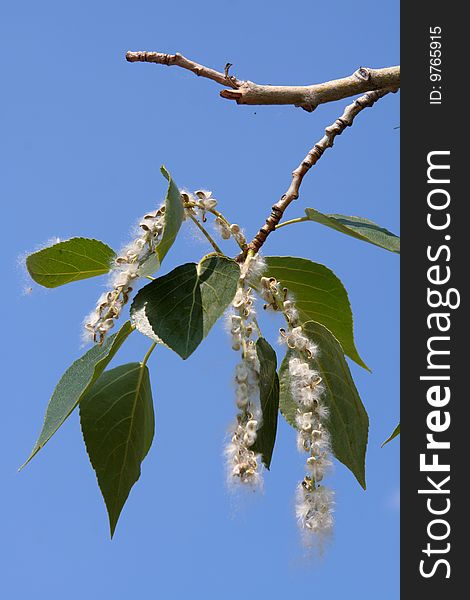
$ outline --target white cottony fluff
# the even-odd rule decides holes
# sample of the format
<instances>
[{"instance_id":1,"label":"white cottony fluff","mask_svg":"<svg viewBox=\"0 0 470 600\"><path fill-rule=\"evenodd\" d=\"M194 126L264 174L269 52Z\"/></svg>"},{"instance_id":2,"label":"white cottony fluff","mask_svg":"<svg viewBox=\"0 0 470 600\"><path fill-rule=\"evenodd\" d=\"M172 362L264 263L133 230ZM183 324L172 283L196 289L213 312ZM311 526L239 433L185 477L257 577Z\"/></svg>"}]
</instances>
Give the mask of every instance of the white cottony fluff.
<instances>
[{"instance_id":1,"label":"white cottony fluff","mask_svg":"<svg viewBox=\"0 0 470 600\"><path fill-rule=\"evenodd\" d=\"M189 215L196 215L200 216L202 221L206 223L206 212L212 212L218 215L217 211L214 210L218 203L216 199L212 197L212 191L201 189L192 193L187 190L181 191L181 195L185 208L185 218ZM224 227L228 230L228 235L223 234L222 236L226 239L230 238L231 233L227 226ZM220 220L217 216L216 221L217 225L223 224L223 220Z\"/></svg>"},{"instance_id":2,"label":"white cottony fluff","mask_svg":"<svg viewBox=\"0 0 470 600\"><path fill-rule=\"evenodd\" d=\"M321 452L313 455L308 458L306 462L307 470L311 475L313 480L317 482L322 481L326 473L331 469L332 465L332 461L330 460L328 452Z\"/></svg>"},{"instance_id":3,"label":"white cottony fluff","mask_svg":"<svg viewBox=\"0 0 470 600\"><path fill-rule=\"evenodd\" d=\"M221 237L222 239L226 240L230 239L231 235L230 227L227 224L224 220L219 217L218 216L215 220L215 226L217 231Z\"/></svg>"},{"instance_id":4,"label":"white cottony fluff","mask_svg":"<svg viewBox=\"0 0 470 600\"><path fill-rule=\"evenodd\" d=\"M239 411L231 428L231 439L225 450L227 465L227 474L229 483L239 482L253 486L258 486L262 484L259 460L259 456L250 449L256 441L256 432L260 422L260 412L258 396L258 390L259 366L255 348L253 343L245 333L242 337L242 344L245 348L241 362L236 365L235 373L236 405Z\"/></svg>"},{"instance_id":5,"label":"white cottony fluff","mask_svg":"<svg viewBox=\"0 0 470 600\"><path fill-rule=\"evenodd\" d=\"M238 288L232 303L232 309L227 318L228 329L231 335L232 347L235 351L241 351L242 357L235 369L235 399L238 412L234 423L231 428L231 438L225 450L227 466L227 476L229 483L239 482L246 485L258 487L262 485L262 479L260 457L252 448L256 441L258 430L261 424L261 412L259 404L259 364L255 344L252 338L253 332L256 328L254 301L253 292L248 282L259 276L264 268L264 261L255 255L249 258L241 267L241 275Z\"/></svg>"},{"instance_id":6,"label":"white cottony fluff","mask_svg":"<svg viewBox=\"0 0 470 600\"><path fill-rule=\"evenodd\" d=\"M289 293L276 279L262 276L260 280L260 293L265 302L265 309L284 312L288 327L280 330L280 342L288 347L290 354L288 369L291 395L296 404L296 412L295 423L298 431L297 444L299 451L308 453L306 464L307 475L299 486L297 493L297 515L300 527L307 533L324 534L331 530L333 523L333 492L319 485L332 466L330 455L330 437L327 427L329 412L328 408L322 401L325 391L319 372L312 367L312 361L318 357L319 348L306 334L299 320L299 314L295 304L295 300Z\"/></svg>"},{"instance_id":7,"label":"white cottony fluff","mask_svg":"<svg viewBox=\"0 0 470 600\"><path fill-rule=\"evenodd\" d=\"M124 247L114 261L109 278L111 290L101 295L97 302L95 309L84 319L84 340L102 343L106 334L114 325L114 321L118 318L123 306L128 302L134 280L141 276L141 268L154 254L163 233L165 218L165 205L145 215L139 223L138 236Z\"/></svg>"},{"instance_id":8,"label":"white cottony fluff","mask_svg":"<svg viewBox=\"0 0 470 600\"><path fill-rule=\"evenodd\" d=\"M217 204L217 200L212 197L212 192L208 190L196 190L195 194L199 200L199 203L202 208L206 210L210 210L214 208Z\"/></svg>"},{"instance_id":9,"label":"white cottony fluff","mask_svg":"<svg viewBox=\"0 0 470 600\"><path fill-rule=\"evenodd\" d=\"M280 342L286 344L288 348L306 352L308 358L314 358L317 354L318 350L318 346L314 343L304 334L301 326L298 326L291 328L286 332L285 330L281 330Z\"/></svg>"},{"instance_id":10,"label":"white cottony fluff","mask_svg":"<svg viewBox=\"0 0 470 600\"><path fill-rule=\"evenodd\" d=\"M297 519L300 527L307 532L324 537L331 535L334 521L333 517L334 495L333 491L323 486L319 486L315 487L311 485L311 481L307 477L297 486L296 511Z\"/></svg>"},{"instance_id":11,"label":"white cottony fluff","mask_svg":"<svg viewBox=\"0 0 470 600\"><path fill-rule=\"evenodd\" d=\"M311 368L307 359L302 358L302 353L298 351L298 356L290 359L288 364L290 380L290 391L297 404L296 424L298 429L297 444L300 451L308 452L309 456L306 462L306 467L308 474L298 487L296 510L299 525L304 532L324 536L330 534L333 524L333 492L319 485L332 466L332 462L330 458L330 437L326 424L329 414L328 408L322 402L322 396L325 390L318 372Z\"/></svg>"},{"instance_id":12,"label":"white cottony fluff","mask_svg":"<svg viewBox=\"0 0 470 600\"><path fill-rule=\"evenodd\" d=\"M327 426L329 410L322 400L325 393L325 388L319 373L311 364L318 356L319 348L306 334L300 322L294 299L274 278L261 277L261 293L266 303L265 308L283 311L289 328L280 330L280 342L288 347L290 354L288 369L291 395L296 404L297 444L299 451L308 453L306 464L307 475L298 487L296 501L296 512L299 525L304 533L304 539L309 545L312 541L306 538L313 534L323 538L331 533L333 522L333 502L334 492L319 484L332 467L330 437Z\"/></svg>"},{"instance_id":13,"label":"white cottony fluff","mask_svg":"<svg viewBox=\"0 0 470 600\"><path fill-rule=\"evenodd\" d=\"M291 391L296 401L306 409L310 408L314 406L319 418L325 420L328 416L328 408L320 403L320 399L325 390L318 372L310 368L309 363L298 358L294 357L289 360L289 373L291 384Z\"/></svg>"},{"instance_id":14,"label":"white cottony fluff","mask_svg":"<svg viewBox=\"0 0 470 600\"><path fill-rule=\"evenodd\" d=\"M239 225L237 224L231 224L229 228L232 235L237 242L238 244L242 246L246 244L246 238Z\"/></svg>"},{"instance_id":15,"label":"white cottony fluff","mask_svg":"<svg viewBox=\"0 0 470 600\"><path fill-rule=\"evenodd\" d=\"M250 285L257 286L262 275L265 271L267 267L266 263L263 257L256 253L249 261L245 262L241 269L242 273L242 277L244 277L247 284Z\"/></svg>"}]
</instances>

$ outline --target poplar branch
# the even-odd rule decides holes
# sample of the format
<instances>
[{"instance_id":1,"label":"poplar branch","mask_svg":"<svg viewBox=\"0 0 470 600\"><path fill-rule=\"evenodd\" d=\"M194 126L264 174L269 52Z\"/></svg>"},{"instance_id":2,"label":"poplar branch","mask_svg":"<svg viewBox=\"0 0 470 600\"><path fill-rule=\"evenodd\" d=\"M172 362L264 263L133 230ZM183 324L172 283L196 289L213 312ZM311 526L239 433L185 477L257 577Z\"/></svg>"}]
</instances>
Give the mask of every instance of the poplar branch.
<instances>
[{"instance_id":1,"label":"poplar branch","mask_svg":"<svg viewBox=\"0 0 470 600\"><path fill-rule=\"evenodd\" d=\"M211 80L227 88L220 91L220 96L226 99L233 100L238 104L255 105L294 105L311 113L320 104L338 100L369 91L378 90L396 91L400 86L400 67L396 66L378 69L361 67L350 76L322 83L305 86L284 86L262 85L249 81L240 80L229 74L230 63L226 64L224 72L220 72L195 62L178 53L174 54L168 54L155 52L129 52L125 55L128 62L148 62L170 66L176 66L191 71L197 75Z\"/></svg>"},{"instance_id":2,"label":"poplar branch","mask_svg":"<svg viewBox=\"0 0 470 600\"><path fill-rule=\"evenodd\" d=\"M332 147L335 139L339 135L348 127L352 126L355 117L364 109L371 106L382 97L394 90L376 90L365 94L346 107L342 115L331 125L325 129L325 135L315 144L292 174L292 180L288 189L278 202L272 206L272 210L270 215L247 248L257 253L260 249L268 236L278 225L286 209L299 195L299 191L304 177L322 156L326 149Z\"/></svg>"}]
</instances>

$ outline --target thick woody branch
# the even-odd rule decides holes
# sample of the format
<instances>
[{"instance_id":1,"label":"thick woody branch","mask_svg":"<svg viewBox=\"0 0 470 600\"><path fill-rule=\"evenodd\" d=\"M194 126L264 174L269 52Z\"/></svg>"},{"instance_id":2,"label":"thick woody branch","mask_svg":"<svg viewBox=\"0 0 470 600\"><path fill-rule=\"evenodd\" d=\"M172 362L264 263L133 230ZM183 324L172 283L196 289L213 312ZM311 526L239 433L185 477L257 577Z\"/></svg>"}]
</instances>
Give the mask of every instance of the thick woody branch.
<instances>
[{"instance_id":1,"label":"thick woody branch","mask_svg":"<svg viewBox=\"0 0 470 600\"><path fill-rule=\"evenodd\" d=\"M306 86L282 86L260 85L247 81L243 82L237 89L220 91L220 95L225 98L235 100L238 104L259 105L292 105L300 107L309 112L313 111L321 104L339 100L365 92L378 89L395 90L400 87L400 67L392 67L380 69L373 69L362 67L350 76L318 84Z\"/></svg>"},{"instance_id":2,"label":"thick woody branch","mask_svg":"<svg viewBox=\"0 0 470 600\"><path fill-rule=\"evenodd\" d=\"M379 89L389 91L396 91L400 85L400 67L396 66L379 69L374 69L362 67L350 76L322 83L305 86L284 86L262 85L247 81L242 81L229 74L230 63L227 64L223 73L207 67L190 60L178 53L174 55L154 52L127 52L126 59L130 62L150 62L169 66L174 65L189 70L197 75L214 81L231 89L224 89L219 93L223 98L234 100L239 104L256 105L295 105L311 113L320 104L338 100L358 94Z\"/></svg>"},{"instance_id":3,"label":"thick woody branch","mask_svg":"<svg viewBox=\"0 0 470 600\"><path fill-rule=\"evenodd\" d=\"M322 156L326 149L332 147L335 139L339 135L348 127L352 125L355 117L365 108L370 107L378 100L390 92L388 90L377 90L367 93L355 100L352 104L348 105L341 116L331 125L325 129L325 134L320 141L316 143L292 174L292 180L288 189L278 202L272 206L272 211L265 224L261 228L247 248L257 253L268 236L276 227L279 223L285 211L292 201L298 198L301 185L304 177Z\"/></svg>"}]
</instances>

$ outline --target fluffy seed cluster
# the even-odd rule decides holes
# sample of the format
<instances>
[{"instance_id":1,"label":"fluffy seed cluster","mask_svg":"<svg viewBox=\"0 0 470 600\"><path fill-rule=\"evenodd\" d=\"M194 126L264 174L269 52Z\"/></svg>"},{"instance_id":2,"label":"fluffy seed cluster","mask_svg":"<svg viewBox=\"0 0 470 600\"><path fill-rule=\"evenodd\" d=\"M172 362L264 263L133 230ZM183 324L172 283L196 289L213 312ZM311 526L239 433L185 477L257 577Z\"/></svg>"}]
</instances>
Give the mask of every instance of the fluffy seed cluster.
<instances>
[{"instance_id":1,"label":"fluffy seed cluster","mask_svg":"<svg viewBox=\"0 0 470 600\"><path fill-rule=\"evenodd\" d=\"M199 212L201 215L202 222L206 222L206 213L217 207L217 200L212 197L212 192L208 190L197 190L193 194L187 191L183 191L181 195L183 202L186 206L186 210L194 213Z\"/></svg>"},{"instance_id":2,"label":"fluffy seed cluster","mask_svg":"<svg viewBox=\"0 0 470 600\"><path fill-rule=\"evenodd\" d=\"M261 282L261 295L266 302L265 309L283 311L289 328L280 330L280 341L288 346L291 354L288 364L291 395L296 404L297 443L299 451L308 453L306 464L307 474L298 487L296 501L296 514L299 525L304 532L324 537L331 533L333 522L334 492L320 484L332 466L330 440L327 424L329 413L328 408L322 401L325 389L318 371L311 367L311 361L318 356L318 347L305 333L300 323L294 299L289 295L287 289L282 289L276 279L262 277Z\"/></svg>"},{"instance_id":3,"label":"fluffy seed cluster","mask_svg":"<svg viewBox=\"0 0 470 600\"><path fill-rule=\"evenodd\" d=\"M115 260L111 270L110 281L111 290L104 293L99 297L95 308L86 318L84 322L84 340L102 343L107 333L114 325L115 321L119 316L123 307L128 301L132 288L132 284L138 277L146 275L145 268L145 263L153 256L163 233L165 217L165 205L145 215L139 223L138 234L135 239L125 246Z\"/></svg>"},{"instance_id":4,"label":"fluffy seed cluster","mask_svg":"<svg viewBox=\"0 0 470 600\"><path fill-rule=\"evenodd\" d=\"M296 515L300 526L305 534L305 541L309 546L312 542L310 535L316 535L320 543L327 537L331 535L333 524L332 508L334 504L334 492L330 489L323 486L316 486L306 477L298 486L297 490L296 505Z\"/></svg>"},{"instance_id":5,"label":"fluffy seed cluster","mask_svg":"<svg viewBox=\"0 0 470 600\"><path fill-rule=\"evenodd\" d=\"M230 227L224 220L219 217L217 217L215 221L215 225L218 232L222 239L226 240L230 239L231 235L232 235L231 232Z\"/></svg>"},{"instance_id":6,"label":"fluffy seed cluster","mask_svg":"<svg viewBox=\"0 0 470 600\"><path fill-rule=\"evenodd\" d=\"M237 243L241 246L245 245L247 241L245 236L243 232L238 224L231 224L229 229L231 234L234 238Z\"/></svg>"},{"instance_id":7,"label":"fluffy seed cluster","mask_svg":"<svg viewBox=\"0 0 470 600\"><path fill-rule=\"evenodd\" d=\"M320 484L332 465L330 457L330 436L327 428L328 408L321 402L324 391L318 372L311 368L308 361L301 356L290 358L288 366L290 379L291 393L297 405L296 423L298 428L297 441L299 451L308 453L306 468L308 473L298 487L296 512L299 523L302 529L324 536L330 533L333 525L333 492Z\"/></svg>"},{"instance_id":8,"label":"fluffy seed cluster","mask_svg":"<svg viewBox=\"0 0 470 600\"><path fill-rule=\"evenodd\" d=\"M236 365L235 374L236 404L238 411L235 421L231 428L231 438L225 450L227 462L228 479L231 484L236 481L254 486L262 485L262 479L259 455L252 450L257 436L257 430L261 423L261 413L259 405L259 362L257 356L255 344L252 338L256 325L256 315L254 305L254 295L249 283L253 281L265 267L264 261L260 257L256 256L248 259L241 267L241 275L238 289L232 304L232 310L228 316L228 325L231 337L233 351L241 351L241 361Z\"/></svg>"},{"instance_id":9,"label":"fluffy seed cluster","mask_svg":"<svg viewBox=\"0 0 470 600\"><path fill-rule=\"evenodd\" d=\"M188 212L200 215L202 222L206 222L206 212L212 212L215 216L214 226L222 239L227 240L233 237L240 247L246 246L247 240L242 230L238 224L230 224L218 211L214 210L217 205L217 201L212 196L212 192L207 190L198 190L193 194L187 191L182 192L182 198Z\"/></svg>"},{"instance_id":10,"label":"fluffy seed cluster","mask_svg":"<svg viewBox=\"0 0 470 600\"><path fill-rule=\"evenodd\" d=\"M241 266L241 279L247 286L252 287L258 288L260 284L260 280L263 279L262 274L266 271L267 267L265 260L258 254L256 254L245 261Z\"/></svg>"}]
</instances>

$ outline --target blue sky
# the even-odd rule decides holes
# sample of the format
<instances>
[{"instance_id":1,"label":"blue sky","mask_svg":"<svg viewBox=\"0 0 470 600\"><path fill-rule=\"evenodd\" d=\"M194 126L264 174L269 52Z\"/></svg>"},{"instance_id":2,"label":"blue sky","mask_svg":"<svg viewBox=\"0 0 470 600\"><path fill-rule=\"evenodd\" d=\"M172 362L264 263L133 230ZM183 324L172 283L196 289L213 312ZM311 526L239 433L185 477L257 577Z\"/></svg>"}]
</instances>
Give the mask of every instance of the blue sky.
<instances>
[{"instance_id":1,"label":"blue sky","mask_svg":"<svg viewBox=\"0 0 470 600\"><path fill-rule=\"evenodd\" d=\"M233 413L231 374L236 358L220 324L186 364L169 350L159 349L149 361L156 409L156 439L119 523L114 540L110 542L105 509L82 443L77 413L23 472L16 473L36 438L47 401L62 372L80 355L80 325L105 283L95 279L48 291L34 287L32 295L22 294L26 280L16 258L53 237L94 236L117 248L127 240L130 225L161 201L165 186L158 167L164 162L180 187L212 189L223 211L253 234L289 183L290 172L343 109L345 100L320 107L312 115L292 107L244 107L218 98L219 86L177 69L125 63L126 49L176 51L221 70L228 61L237 77L263 83L306 84L348 75L360 66L386 67L399 62L398 2L257 2L242 0L210 2L82 2L1 3L0 16L2 71L1 152L3 213L2 259L5 310L0 466L3 488L0 504L2 518L0 595L5 598L125 599L130 597L234 599L241 596L279 599L304 593L331 598L392 599L398 598L399 442L379 448L398 420L398 316L398 257L312 223L282 228L266 244L265 253L305 256L333 268L348 290L355 318L356 346L374 373L350 366L371 420L367 468L368 489L365 493L340 463L330 480L337 492L335 537L322 560L304 561L293 514L293 490L303 471L303 458L296 453L294 432L281 422L273 463L261 498L234 500L225 489L222 453L225 432ZM399 219L399 99L396 94L363 112L305 179L300 199L289 208L289 217L300 216L307 205L323 211L363 215L398 233ZM206 244L188 226L165 260L164 271L207 253ZM148 345L146 338L134 334L113 364L141 359ZM274 319L264 321L265 332L274 342L278 325Z\"/></svg>"}]
</instances>

